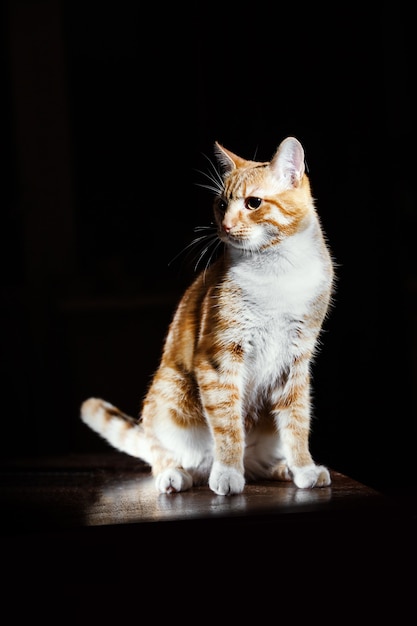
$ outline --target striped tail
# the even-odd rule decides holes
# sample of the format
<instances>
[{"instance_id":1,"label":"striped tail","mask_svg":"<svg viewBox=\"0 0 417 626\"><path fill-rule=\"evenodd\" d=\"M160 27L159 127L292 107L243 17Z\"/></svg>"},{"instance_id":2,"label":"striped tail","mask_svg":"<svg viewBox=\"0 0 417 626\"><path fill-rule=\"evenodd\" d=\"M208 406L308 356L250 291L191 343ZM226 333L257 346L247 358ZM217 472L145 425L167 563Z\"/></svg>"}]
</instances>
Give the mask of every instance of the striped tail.
<instances>
[{"instance_id":1,"label":"striped tail","mask_svg":"<svg viewBox=\"0 0 417 626\"><path fill-rule=\"evenodd\" d=\"M150 462L149 455L149 447L144 436L142 427L135 418L125 414L116 407L109 403L99 398L89 398L82 403L81 408L81 420L102 437L115 448L122 452L141 459L146 462Z\"/></svg>"}]
</instances>

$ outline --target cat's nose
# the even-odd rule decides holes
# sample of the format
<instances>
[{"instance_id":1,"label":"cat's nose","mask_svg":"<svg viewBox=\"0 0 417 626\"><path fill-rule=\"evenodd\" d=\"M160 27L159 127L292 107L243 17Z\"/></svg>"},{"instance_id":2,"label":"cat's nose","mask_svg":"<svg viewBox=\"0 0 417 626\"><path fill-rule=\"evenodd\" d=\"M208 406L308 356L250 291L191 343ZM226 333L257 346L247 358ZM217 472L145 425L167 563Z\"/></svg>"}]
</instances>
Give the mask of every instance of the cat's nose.
<instances>
[{"instance_id":1,"label":"cat's nose","mask_svg":"<svg viewBox=\"0 0 417 626\"><path fill-rule=\"evenodd\" d=\"M228 234L231 230L233 228L233 224L230 222L223 221L222 224L222 229Z\"/></svg>"}]
</instances>

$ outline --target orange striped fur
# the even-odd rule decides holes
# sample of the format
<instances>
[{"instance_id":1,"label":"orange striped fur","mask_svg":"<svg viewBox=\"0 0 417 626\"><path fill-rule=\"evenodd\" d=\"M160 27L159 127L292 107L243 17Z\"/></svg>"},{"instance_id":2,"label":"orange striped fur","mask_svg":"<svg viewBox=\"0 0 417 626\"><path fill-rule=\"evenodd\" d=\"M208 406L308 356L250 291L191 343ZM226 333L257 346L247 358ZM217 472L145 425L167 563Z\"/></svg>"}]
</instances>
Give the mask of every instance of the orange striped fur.
<instances>
[{"instance_id":1,"label":"orange striped fur","mask_svg":"<svg viewBox=\"0 0 417 626\"><path fill-rule=\"evenodd\" d=\"M208 175L210 189L215 192L214 213L216 232L211 242L223 243L224 253L196 277L181 299L168 330L160 364L151 383L138 420L125 415L109 403L95 397L83 402L81 413L82 420L119 450L140 458L150 465L158 491L165 493L179 492L206 483L215 494L228 495L242 493L246 480L268 479L291 480L301 489L330 485L330 474L324 466L315 464L309 450L311 412L310 371L322 326L331 302L333 282L333 264L315 207L304 165L304 151L298 139L287 137L278 147L271 161L263 163L245 160L215 143L217 166Z\"/></svg>"}]
</instances>

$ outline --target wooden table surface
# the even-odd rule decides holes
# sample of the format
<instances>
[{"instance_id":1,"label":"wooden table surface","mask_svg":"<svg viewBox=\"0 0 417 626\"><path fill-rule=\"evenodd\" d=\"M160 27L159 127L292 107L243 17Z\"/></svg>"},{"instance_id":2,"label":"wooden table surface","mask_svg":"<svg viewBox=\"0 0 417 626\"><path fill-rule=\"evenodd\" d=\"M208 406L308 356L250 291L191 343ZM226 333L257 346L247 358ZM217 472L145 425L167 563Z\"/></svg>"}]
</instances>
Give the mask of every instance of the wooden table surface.
<instances>
[{"instance_id":1,"label":"wooden table surface","mask_svg":"<svg viewBox=\"0 0 417 626\"><path fill-rule=\"evenodd\" d=\"M166 607L169 621L173 603L181 598L206 597L207 611L217 594L224 600L239 596L238 605L252 611L252 618L265 621L274 609L278 589L287 597L295 592L297 613L307 607L309 618L317 608L316 619L323 621L323 597L317 606L317 597L353 596L352 612L360 598L362 616L368 603L370 623L374 623L378 612L386 619L388 598L399 620L399 605L410 610L409 601L414 603L415 578L410 575L416 565L415 532L415 514L413 510L338 472L331 470L332 486L318 489L298 489L291 483L266 481L247 485L241 495L217 496L206 487L199 487L183 493L167 495L157 493L148 467L137 460L117 452L7 461L0 464L0 560L5 581L0 591L2 605L11 600L13 616L20 607L33 620L33 604L28 602L28 592L41 604L39 616L44 618L45 604L42 598L61 598L68 619L70 609L76 611L72 623L116 623L123 605L129 619L138 617L131 600L138 595L145 606L154 605L156 589L158 616ZM115 598L114 619L110 620L107 600ZM25 588L21 603L15 601L15 590ZM378 611L370 590L378 586ZM332 623L344 624L340 611ZM91 620L82 619L89 604ZM127 594L131 603L124 606L121 600ZM343 604L343 615L350 609ZM255 595L264 599L254 602Z\"/></svg>"},{"instance_id":2,"label":"wooden table surface","mask_svg":"<svg viewBox=\"0 0 417 626\"><path fill-rule=\"evenodd\" d=\"M283 523L288 518L300 520L304 517L348 516L391 514L395 509L394 505L380 493L338 472L331 471L332 483L328 488L299 489L289 482L263 481L246 485L243 494L230 496L217 496L207 486L197 487L185 492L167 495L158 493L148 467L140 461L117 452L107 454L69 455L55 458L25 459L7 463L0 467L0 505L2 530L7 533L36 532L91 527L168 522L211 521L220 520L274 519Z\"/></svg>"}]
</instances>

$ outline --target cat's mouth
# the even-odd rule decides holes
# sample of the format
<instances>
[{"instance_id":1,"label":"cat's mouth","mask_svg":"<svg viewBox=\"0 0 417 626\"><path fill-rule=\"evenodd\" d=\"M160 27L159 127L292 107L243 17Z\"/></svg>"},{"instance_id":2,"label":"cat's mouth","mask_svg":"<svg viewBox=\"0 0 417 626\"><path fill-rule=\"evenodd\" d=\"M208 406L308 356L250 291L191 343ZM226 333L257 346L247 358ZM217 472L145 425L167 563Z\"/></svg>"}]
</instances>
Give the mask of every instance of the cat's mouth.
<instances>
[{"instance_id":1,"label":"cat's mouth","mask_svg":"<svg viewBox=\"0 0 417 626\"><path fill-rule=\"evenodd\" d=\"M253 252L259 249L259 246L249 237L241 234L225 233L220 234L220 239L228 246L241 251L246 252Z\"/></svg>"},{"instance_id":2,"label":"cat's mouth","mask_svg":"<svg viewBox=\"0 0 417 626\"><path fill-rule=\"evenodd\" d=\"M265 242L265 238L261 232L257 232L241 229L236 231L230 230L227 232L224 230L220 230L218 235L221 240L227 245L240 250L252 252L260 249Z\"/></svg>"},{"instance_id":3,"label":"cat's mouth","mask_svg":"<svg viewBox=\"0 0 417 626\"><path fill-rule=\"evenodd\" d=\"M227 244L236 246L243 245L243 243L247 238L241 236L243 235L234 233L230 232L227 232L221 231L219 236L222 241Z\"/></svg>"}]
</instances>

